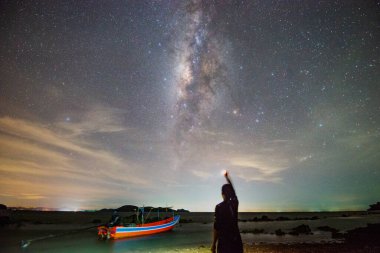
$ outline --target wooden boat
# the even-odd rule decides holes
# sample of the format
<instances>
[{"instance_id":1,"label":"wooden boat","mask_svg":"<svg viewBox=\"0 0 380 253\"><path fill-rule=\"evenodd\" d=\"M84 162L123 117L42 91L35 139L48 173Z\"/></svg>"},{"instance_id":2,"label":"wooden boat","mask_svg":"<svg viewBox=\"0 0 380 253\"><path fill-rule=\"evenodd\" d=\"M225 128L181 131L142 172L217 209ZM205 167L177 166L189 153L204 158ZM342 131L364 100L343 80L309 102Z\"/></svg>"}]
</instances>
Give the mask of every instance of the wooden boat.
<instances>
[{"instance_id":1,"label":"wooden boat","mask_svg":"<svg viewBox=\"0 0 380 253\"><path fill-rule=\"evenodd\" d=\"M179 222L181 216L177 215L160 221L142 224L137 225L133 224L126 226L120 226L110 227L102 226L98 227L98 237L101 239L115 239L148 235L169 231L173 229L175 225Z\"/></svg>"}]
</instances>

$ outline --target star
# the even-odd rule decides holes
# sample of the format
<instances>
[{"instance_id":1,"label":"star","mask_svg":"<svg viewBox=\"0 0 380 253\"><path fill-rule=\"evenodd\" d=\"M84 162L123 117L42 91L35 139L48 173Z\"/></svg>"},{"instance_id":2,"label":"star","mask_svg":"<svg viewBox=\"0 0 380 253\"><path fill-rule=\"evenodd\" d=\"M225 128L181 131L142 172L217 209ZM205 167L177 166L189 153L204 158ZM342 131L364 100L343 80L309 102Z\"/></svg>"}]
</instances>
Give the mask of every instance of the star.
<instances>
[{"instance_id":1,"label":"star","mask_svg":"<svg viewBox=\"0 0 380 253\"><path fill-rule=\"evenodd\" d=\"M296 8L285 1L128 1L121 3L114 1L106 6L79 1L72 5L53 0L42 4L35 0L25 4L15 1L4 1L0 10L2 26L0 41L0 185L10 206L54 206L72 200L71 208L114 208L121 204L159 204L167 198L175 205L195 211L214 211L215 191L222 185L219 170L229 168L241 200L240 211L311 210L331 209L348 210L363 210L378 197L380 173L372 173L380 168L378 156L380 131L379 68L380 54L378 20L378 4L374 1L299 1ZM40 199L26 201L19 196L32 190ZM333 182L329 174L340 179ZM266 193L264 202L261 197L262 191ZM98 195L99 189L108 189Z\"/></svg>"}]
</instances>

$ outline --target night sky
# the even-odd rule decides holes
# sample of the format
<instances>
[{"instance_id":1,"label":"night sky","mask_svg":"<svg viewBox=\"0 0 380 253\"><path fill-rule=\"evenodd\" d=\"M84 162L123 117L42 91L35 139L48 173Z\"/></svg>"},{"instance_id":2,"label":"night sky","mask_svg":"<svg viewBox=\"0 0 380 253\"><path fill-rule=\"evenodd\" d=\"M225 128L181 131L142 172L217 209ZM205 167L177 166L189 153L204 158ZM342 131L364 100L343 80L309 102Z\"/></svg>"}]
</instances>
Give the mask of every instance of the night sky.
<instances>
[{"instance_id":1,"label":"night sky","mask_svg":"<svg viewBox=\"0 0 380 253\"><path fill-rule=\"evenodd\" d=\"M361 210L380 199L380 2L348 0L258 1L0 1L0 202L10 206L32 206L58 208L64 210L115 208L125 204L161 206L170 206L197 211L212 211L221 200L220 188L225 181L221 173L224 168L229 170L240 201L240 211L312 211Z\"/></svg>"}]
</instances>

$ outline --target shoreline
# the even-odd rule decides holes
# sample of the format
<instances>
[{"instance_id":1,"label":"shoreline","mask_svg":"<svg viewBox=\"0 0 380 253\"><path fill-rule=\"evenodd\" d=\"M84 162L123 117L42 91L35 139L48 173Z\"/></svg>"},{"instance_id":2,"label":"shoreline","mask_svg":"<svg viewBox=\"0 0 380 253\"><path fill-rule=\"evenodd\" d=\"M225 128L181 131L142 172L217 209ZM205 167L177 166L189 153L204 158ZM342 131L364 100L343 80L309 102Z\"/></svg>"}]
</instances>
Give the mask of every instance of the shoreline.
<instances>
[{"instance_id":1,"label":"shoreline","mask_svg":"<svg viewBox=\"0 0 380 253\"><path fill-rule=\"evenodd\" d=\"M285 213L278 213L265 219L257 213L244 213L241 217L245 221L240 221L239 225L244 245L244 252L250 253L289 252L318 252L336 253L341 252L380 252L379 240L380 214L349 216L338 213L331 213L326 216L320 214L318 219L314 218L315 213L309 213L307 217L304 213L287 215L288 219L284 219ZM70 243L70 239L79 237L87 242L88 246L96 248L96 226L109 219L110 213L24 212L19 212L13 218L13 223L0 228L0 244L11 247L9 252L18 252L21 240L28 240L49 235L70 234L67 238L61 237L63 242ZM211 242L212 221L210 219L213 213L182 213L183 222L176 226L173 235L160 235L154 238L145 246L139 242L143 241L146 245L147 240L143 238L130 240L134 248L127 252L146 252L148 246L150 252L181 252L198 253L210 252ZM346 239L332 238L334 230L344 235ZM122 241L116 241L110 245L117 245L121 247L126 244ZM356 231L351 238L346 236L348 231ZM48 241L52 244L58 243L58 239L52 239ZM377 224L372 227L367 225L368 223ZM39 247L38 243L33 243L33 247ZM82 233L75 232L84 229ZM261 220L254 219L259 216ZM281 216L281 220L276 218Z\"/></svg>"},{"instance_id":2,"label":"shoreline","mask_svg":"<svg viewBox=\"0 0 380 253\"><path fill-rule=\"evenodd\" d=\"M336 253L340 252L351 253L371 253L380 252L380 245L354 245L346 243L306 243L284 244L253 244L243 243L244 253ZM159 249L156 251L152 251L150 252L163 253L176 253L180 252L195 253L209 253L210 251L211 245L199 245L201 246L188 247L169 249Z\"/></svg>"},{"instance_id":3,"label":"shoreline","mask_svg":"<svg viewBox=\"0 0 380 253\"><path fill-rule=\"evenodd\" d=\"M345 242L344 240L338 241L308 242L293 242L289 241L279 242L256 242L250 239L248 243L246 240L243 244L245 253L258 253L281 252L287 253L290 252L296 253L321 252L333 253L342 252L380 252L380 247L379 243L361 243L363 244ZM14 226L0 229L0 235L4 233L12 232L12 245L18 245L23 239L33 239L37 237L50 235L53 234L63 234L71 230L81 230L92 225L90 224L34 224L30 223L18 228ZM211 243L194 243L193 245L171 246L168 248L156 248L150 252L156 252L178 252L199 253L210 252ZM90 228L85 232L93 234L96 232L96 228ZM196 228L198 224L185 224L185 226L191 226ZM134 252L144 252L139 250L138 250Z\"/></svg>"}]
</instances>

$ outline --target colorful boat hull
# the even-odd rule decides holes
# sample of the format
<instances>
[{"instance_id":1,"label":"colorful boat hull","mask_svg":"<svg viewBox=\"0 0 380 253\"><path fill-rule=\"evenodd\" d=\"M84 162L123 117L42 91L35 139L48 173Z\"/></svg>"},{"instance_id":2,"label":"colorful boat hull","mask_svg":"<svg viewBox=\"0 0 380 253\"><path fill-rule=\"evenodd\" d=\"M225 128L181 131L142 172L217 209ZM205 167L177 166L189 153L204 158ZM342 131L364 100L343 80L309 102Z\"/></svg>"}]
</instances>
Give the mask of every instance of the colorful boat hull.
<instances>
[{"instance_id":1,"label":"colorful boat hull","mask_svg":"<svg viewBox=\"0 0 380 253\"><path fill-rule=\"evenodd\" d=\"M101 238L115 239L132 237L148 235L155 234L172 230L177 223L181 220L179 215L160 221L151 223L147 223L142 225L130 226L122 226L110 227L110 228L103 226L98 227L98 236Z\"/></svg>"}]
</instances>

